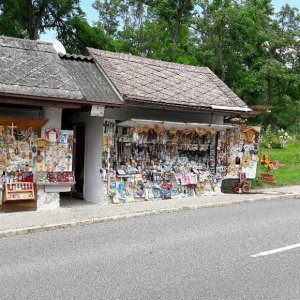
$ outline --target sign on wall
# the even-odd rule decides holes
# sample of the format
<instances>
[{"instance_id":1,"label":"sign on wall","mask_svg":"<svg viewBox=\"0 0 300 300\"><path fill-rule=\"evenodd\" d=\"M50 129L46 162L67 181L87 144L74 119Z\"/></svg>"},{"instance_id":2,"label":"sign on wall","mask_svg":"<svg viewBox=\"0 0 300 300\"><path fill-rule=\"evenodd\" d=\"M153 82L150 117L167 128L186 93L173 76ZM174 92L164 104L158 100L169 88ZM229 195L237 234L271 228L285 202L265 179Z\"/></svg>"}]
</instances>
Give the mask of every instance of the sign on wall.
<instances>
[{"instance_id":1,"label":"sign on wall","mask_svg":"<svg viewBox=\"0 0 300 300\"><path fill-rule=\"evenodd\" d=\"M91 112L91 116L103 117L104 115L105 108L104 106L96 105L92 105Z\"/></svg>"}]
</instances>

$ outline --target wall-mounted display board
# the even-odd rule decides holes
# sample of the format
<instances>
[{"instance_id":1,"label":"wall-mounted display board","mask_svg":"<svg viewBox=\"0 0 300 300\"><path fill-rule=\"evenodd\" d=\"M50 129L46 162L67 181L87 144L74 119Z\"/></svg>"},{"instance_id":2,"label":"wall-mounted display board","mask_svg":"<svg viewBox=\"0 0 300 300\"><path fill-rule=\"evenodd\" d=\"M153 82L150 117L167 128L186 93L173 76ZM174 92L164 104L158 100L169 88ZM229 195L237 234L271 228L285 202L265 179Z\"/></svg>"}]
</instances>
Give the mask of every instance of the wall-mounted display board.
<instances>
[{"instance_id":1,"label":"wall-mounted display board","mask_svg":"<svg viewBox=\"0 0 300 300\"><path fill-rule=\"evenodd\" d=\"M31 119L6 118L0 117L0 204L7 205L11 202L20 203L23 201L32 202L36 202L35 183L39 182L39 172L44 172L48 183L55 185L65 184L71 186L76 181L72 169L73 142L73 131L67 130L60 130L50 129L45 132L45 136L41 137L41 128L46 124L47 120L41 119ZM36 204L29 207L36 207Z\"/></svg>"}]
</instances>

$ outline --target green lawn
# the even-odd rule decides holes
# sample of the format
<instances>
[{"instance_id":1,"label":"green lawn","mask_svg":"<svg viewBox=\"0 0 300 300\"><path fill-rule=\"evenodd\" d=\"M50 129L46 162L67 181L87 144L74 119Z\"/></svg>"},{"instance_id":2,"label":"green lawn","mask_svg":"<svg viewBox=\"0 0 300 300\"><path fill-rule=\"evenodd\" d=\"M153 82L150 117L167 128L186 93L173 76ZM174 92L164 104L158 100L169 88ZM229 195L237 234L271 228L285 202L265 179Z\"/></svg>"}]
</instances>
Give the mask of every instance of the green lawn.
<instances>
[{"instance_id":1,"label":"green lawn","mask_svg":"<svg viewBox=\"0 0 300 300\"><path fill-rule=\"evenodd\" d=\"M280 164L279 168L276 172L275 170L276 186L282 186L295 185L300 184L300 141L293 141L289 143L288 148L284 149L267 149L261 148L260 151L261 158L263 154L268 154L270 161L275 162L273 161L278 160ZM270 185L261 183L256 180L253 180L252 185L255 188L270 187ZM257 178L264 169L259 164L257 172Z\"/></svg>"}]
</instances>

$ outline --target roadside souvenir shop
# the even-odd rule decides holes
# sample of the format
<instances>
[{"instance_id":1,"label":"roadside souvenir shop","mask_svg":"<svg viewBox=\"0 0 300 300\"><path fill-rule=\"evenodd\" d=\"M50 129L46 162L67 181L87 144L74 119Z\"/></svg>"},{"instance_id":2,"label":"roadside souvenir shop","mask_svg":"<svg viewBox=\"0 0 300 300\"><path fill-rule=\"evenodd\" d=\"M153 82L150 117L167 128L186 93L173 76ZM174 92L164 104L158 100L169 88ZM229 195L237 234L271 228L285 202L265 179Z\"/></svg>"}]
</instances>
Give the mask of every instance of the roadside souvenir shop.
<instances>
[{"instance_id":1,"label":"roadside souvenir shop","mask_svg":"<svg viewBox=\"0 0 300 300\"><path fill-rule=\"evenodd\" d=\"M42 119L11 117L0 117L0 211L5 212L48 208L47 203L53 203L53 198L56 198L57 206L59 206L59 192L70 190L75 181L74 174L72 170L73 132L68 130L48 129L43 129L48 122L48 119Z\"/></svg>"},{"instance_id":2,"label":"roadside souvenir shop","mask_svg":"<svg viewBox=\"0 0 300 300\"><path fill-rule=\"evenodd\" d=\"M255 178L258 155L259 129L242 125L225 125L194 123L166 122L161 121L133 119L125 121L117 122L111 119L104 119L103 132L102 169L101 168L102 181L106 182L106 193L113 203L124 203L136 201L169 199L180 197L190 197L217 194L221 192L222 180L229 178L234 179L240 178L240 174L245 174L249 180Z\"/></svg>"}]
</instances>

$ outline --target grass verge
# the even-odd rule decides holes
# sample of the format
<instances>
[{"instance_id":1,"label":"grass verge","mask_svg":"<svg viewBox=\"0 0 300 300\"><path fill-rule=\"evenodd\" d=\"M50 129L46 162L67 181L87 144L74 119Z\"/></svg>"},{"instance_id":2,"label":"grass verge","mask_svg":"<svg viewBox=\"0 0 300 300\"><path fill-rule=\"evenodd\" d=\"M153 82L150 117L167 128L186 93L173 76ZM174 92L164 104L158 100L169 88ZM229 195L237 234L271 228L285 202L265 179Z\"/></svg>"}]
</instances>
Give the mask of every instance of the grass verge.
<instances>
[{"instance_id":1,"label":"grass verge","mask_svg":"<svg viewBox=\"0 0 300 300\"><path fill-rule=\"evenodd\" d=\"M268 154L270 161L275 162L273 161L278 160L280 164L279 169L275 173L276 182L275 186L284 186L295 185L300 184L300 141L291 141L287 148L281 149L269 149L261 148L260 151L261 158L263 154ZM270 185L260 182L256 180L253 180L252 185L253 188L259 188L270 187ZM264 171L262 166L258 164L257 174L257 178L260 173Z\"/></svg>"}]
</instances>

